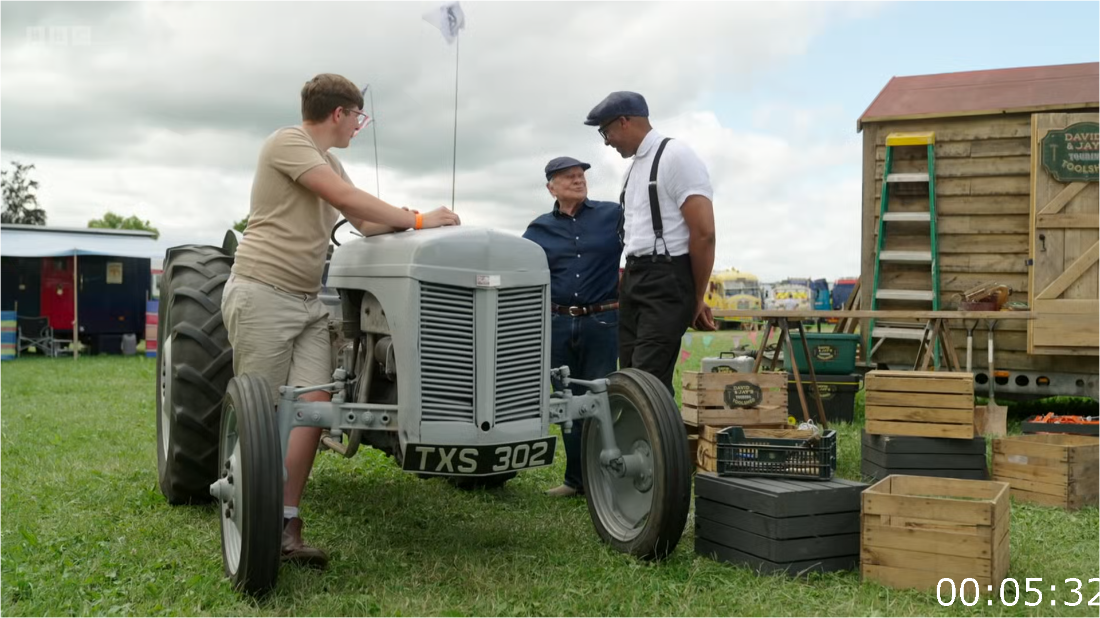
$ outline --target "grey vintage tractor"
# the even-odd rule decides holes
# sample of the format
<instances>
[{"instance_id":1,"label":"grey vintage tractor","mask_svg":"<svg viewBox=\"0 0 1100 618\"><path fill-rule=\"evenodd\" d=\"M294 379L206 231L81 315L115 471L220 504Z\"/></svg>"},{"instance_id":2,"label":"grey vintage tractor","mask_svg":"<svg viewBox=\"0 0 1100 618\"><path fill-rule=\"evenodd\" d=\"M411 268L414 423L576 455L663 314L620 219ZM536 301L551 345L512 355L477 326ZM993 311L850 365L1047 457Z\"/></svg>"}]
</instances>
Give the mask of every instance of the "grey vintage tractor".
<instances>
[{"instance_id":1,"label":"grey vintage tractor","mask_svg":"<svg viewBox=\"0 0 1100 618\"><path fill-rule=\"evenodd\" d=\"M646 373L628 368L589 382L570 378L568 367L550 368L549 272L543 249L526 239L483 229L459 227L354 239L333 251L327 274L335 371L329 384L280 386L277 402L262 379L248 375L233 376L232 354L220 313L221 293L230 273L235 245L230 234L222 247L188 245L169 249L165 261L158 329L158 467L160 488L171 504L218 501L225 572L238 589L257 595L271 588L277 579L282 520L283 457L292 427L309 426L326 428L320 447L350 457L364 444L386 452L406 471L425 476L442 476L460 488L499 487L521 470L551 465L555 454L554 423L566 423L566 430L582 431L582 463L588 508L598 536L617 550L645 559L661 559L673 551L682 535L690 504L691 470L686 433L673 398L658 380ZM324 389L333 395L330 403L300 401L303 393ZM570 384L588 389L582 396L571 393Z\"/></svg>"}]
</instances>

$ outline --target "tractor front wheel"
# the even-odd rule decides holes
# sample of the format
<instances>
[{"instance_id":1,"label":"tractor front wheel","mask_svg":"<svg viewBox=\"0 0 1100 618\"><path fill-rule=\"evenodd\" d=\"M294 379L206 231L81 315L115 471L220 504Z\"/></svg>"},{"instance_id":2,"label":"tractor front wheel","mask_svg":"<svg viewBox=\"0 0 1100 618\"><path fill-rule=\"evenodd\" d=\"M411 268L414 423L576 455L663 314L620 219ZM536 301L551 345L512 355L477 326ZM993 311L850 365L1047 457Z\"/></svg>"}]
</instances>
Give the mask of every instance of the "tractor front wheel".
<instances>
[{"instance_id":1,"label":"tractor front wheel","mask_svg":"<svg viewBox=\"0 0 1100 618\"><path fill-rule=\"evenodd\" d=\"M599 462L603 445L602 432L608 430L595 419L585 420L582 436L582 473L589 513L600 538L619 551L645 560L660 560L671 554L682 536L690 507L692 465L688 450L687 434L674 399L665 386L651 374L630 367L609 375L608 399L614 437L630 472L619 474Z\"/></svg>"}]
</instances>

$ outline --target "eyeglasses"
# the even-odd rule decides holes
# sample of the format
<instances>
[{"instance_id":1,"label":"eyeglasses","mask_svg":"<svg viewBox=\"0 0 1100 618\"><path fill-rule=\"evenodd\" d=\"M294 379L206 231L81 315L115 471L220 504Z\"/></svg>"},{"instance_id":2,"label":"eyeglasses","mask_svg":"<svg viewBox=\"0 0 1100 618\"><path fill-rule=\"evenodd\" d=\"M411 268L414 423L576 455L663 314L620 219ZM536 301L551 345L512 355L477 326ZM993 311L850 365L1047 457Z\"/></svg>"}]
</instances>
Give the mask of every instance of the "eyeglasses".
<instances>
[{"instance_id":1,"label":"eyeglasses","mask_svg":"<svg viewBox=\"0 0 1100 618\"><path fill-rule=\"evenodd\" d=\"M371 120L369 116L363 112L358 110L348 108L344 108L344 111L350 114L355 114L357 123L357 132L367 127Z\"/></svg>"},{"instance_id":2,"label":"eyeglasses","mask_svg":"<svg viewBox=\"0 0 1100 618\"><path fill-rule=\"evenodd\" d=\"M608 136L608 131L611 126L620 119L624 116L619 116L599 127L598 132L601 137L606 140Z\"/></svg>"}]
</instances>

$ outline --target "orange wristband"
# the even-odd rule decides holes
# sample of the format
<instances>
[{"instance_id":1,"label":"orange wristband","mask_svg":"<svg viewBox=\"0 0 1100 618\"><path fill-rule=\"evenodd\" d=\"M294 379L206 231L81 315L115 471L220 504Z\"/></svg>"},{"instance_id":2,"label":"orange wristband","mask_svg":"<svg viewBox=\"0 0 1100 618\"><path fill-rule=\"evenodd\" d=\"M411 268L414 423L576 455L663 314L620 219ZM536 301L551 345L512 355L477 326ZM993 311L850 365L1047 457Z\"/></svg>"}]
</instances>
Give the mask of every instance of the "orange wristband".
<instances>
[{"instance_id":1,"label":"orange wristband","mask_svg":"<svg viewBox=\"0 0 1100 618\"><path fill-rule=\"evenodd\" d=\"M415 228L413 229L419 230L423 228L423 215L419 213L415 213Z\"/></svg>"}]
</instances>

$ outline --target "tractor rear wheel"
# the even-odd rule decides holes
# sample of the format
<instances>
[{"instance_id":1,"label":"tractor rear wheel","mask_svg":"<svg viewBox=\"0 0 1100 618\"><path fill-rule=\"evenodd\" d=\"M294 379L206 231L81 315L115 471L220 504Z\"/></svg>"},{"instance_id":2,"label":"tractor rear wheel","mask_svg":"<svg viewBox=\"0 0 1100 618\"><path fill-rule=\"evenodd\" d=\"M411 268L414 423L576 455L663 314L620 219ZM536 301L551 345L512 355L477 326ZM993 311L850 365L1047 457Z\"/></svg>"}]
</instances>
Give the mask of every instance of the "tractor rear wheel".
<instances>
[{"instance_id":1,"label":"tractor rear wheel","mask_svg":"<svg viewBox=\"0 0 1100 618\"><path fill-rule=\"evenodd\" d=\"M227 385L233 373L231 348L221 314L222 293L234 261L217 247L189 245L170 250L161 284L158 322L157 389L157 451L159 488L171 504L210 502L209 486L218 475L217 442L222 401Z\"/></svg>"}]
</instances>

